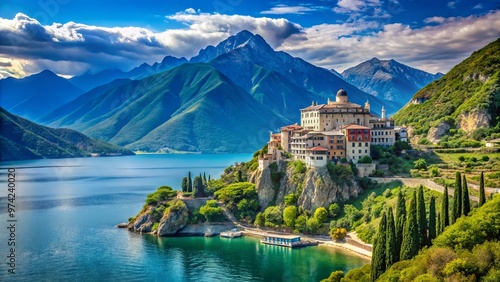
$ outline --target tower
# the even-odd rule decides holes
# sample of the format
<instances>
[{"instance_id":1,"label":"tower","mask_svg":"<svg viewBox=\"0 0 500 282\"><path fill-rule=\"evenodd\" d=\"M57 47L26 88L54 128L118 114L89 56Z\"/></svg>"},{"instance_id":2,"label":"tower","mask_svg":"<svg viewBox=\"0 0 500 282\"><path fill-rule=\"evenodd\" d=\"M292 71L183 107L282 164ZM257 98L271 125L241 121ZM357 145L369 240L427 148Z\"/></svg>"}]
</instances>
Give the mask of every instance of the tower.
<instances>
[{"instance_id":1,"label":"tower","mask_svg":"<svg viewBox=\"0 0 500 282\"><path fill-rule=\"evenodd\" d=\"M367 100L364 105L364 109L370 111L370 104L368 100Z\"/></svg>"},{"instance_id":2,"label":"tower","mask_svg":"<svg viewBox=\"0 0 500 282\"><path fill-rule=\"evenodd\" d=\"M382 111L381 109L382 117L380 118L385 119L386 119L386 111L384 106L382 106Z\"/></svg>"}]
</instances>

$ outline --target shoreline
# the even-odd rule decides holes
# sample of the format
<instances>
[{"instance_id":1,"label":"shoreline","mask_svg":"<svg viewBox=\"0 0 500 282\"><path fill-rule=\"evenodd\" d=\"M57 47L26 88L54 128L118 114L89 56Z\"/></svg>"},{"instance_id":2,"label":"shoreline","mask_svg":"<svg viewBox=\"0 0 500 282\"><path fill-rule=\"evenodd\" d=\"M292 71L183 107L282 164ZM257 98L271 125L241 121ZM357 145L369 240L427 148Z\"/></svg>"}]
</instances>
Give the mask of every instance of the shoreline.
<instances>
[{"instance_id":1,"label":"shoreline","mask_svg":"<svg viewBox=\"0 0 500 282\"><path fill-rule=\"evenodd\" d=\"M327 240L323 238L319 238L302 235L298 235L303 239L307 241L317 242L318 246L322 246L340 249L345 250L351 253L364 258L371 260L372 252L358 247L352 244L335 242L331 240ZM262 230L258 230L247 228L243 228L245 229L241 230L244 236L255 237L259 237L259 238L263 237L267 234L295 235L297 234L290 233L274 232L270 232Z\"/></svg>"}]
</instances>

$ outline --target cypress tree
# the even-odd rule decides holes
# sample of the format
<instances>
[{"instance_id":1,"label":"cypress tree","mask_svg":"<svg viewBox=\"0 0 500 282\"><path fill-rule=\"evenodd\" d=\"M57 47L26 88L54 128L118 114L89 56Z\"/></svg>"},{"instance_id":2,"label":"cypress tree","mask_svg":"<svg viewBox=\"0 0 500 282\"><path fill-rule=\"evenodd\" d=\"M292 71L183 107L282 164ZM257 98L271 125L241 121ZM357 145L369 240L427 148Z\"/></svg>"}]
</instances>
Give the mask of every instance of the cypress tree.
<instances>
[{"instance_id":1,"label":"cypress tree","mask_svg":"<svg viewBox=\"0 0 500 282\"><path fill-rule=\"evenodd\" d=\"M462 210L461 204L462 204L461 196L462 194L461 190L462 186L461 181L461 176L460 172L456 172L456 176L455 183L453 201L453 208L452 219L451 224L455 223L458 218L460 217Z\"/></svg>"},{"instance_id":2,"label":"cypress tree","mask_svg":"<svg viewBox=\"0 0 500 282\"><path fill-rule=\"evenodd\" d=\"M211 180L211 176L209 174L208 179L209 182Z\"/></svg>"},{"instance_id":3,"label":"cypress tree","mask_svg":"<svg viewBox=\"0 0 500 282\"><path fill-rule=\"evenodd\" d=\"M433 239L436 238L436 215L435 200L434 196L431 196L430 202L429 205L429 221L428 240L427 245L430 246L432 242Z\"/></svg>"},{"instance_id":4,"label":"cypress tree","mask_svg":"<svg viewBox=\"0 0 500 282\"><path fill-rule=\"evenodd\" d=\"M436 228L437 232L436 236L442 233L442 226L441 228L442 224L441 215L438 211L437 215L436 226L437 224Z\"/></svg>"},{"instance_id":5,"label":"cypress tree","mask_svg":"<svg viewBox=\"0 0 500 282\"><path fill-rule=\"evenodd\" d=\"M462 198L461 211L461 215L467 216L469 214L470 210L470 201L469 197L468 186L465 174L463 175L462 186L462 195L461 200Z\"/></svg>"},{"instance_id":6,"label":"cypress tree","mask_svg":"<svg viewBox=\"0 0 500 282\"><path fill-rule=\"evenodd\" d=\"M386 269L390 268L392 264L396 263L396 254L397 250L396 245L396 234L394 217L392 207L387 208L387 214L386 237Z\"/></svg>"},{"instance_id":7,"label":"cypress tree","mask_svg":"<svg viewBox=\"0 0 500 282\"><path fill-rule=\"evenodd\" d=\"M426 245L428 242L427 228L426 209L424 197L423 187L421 184L418 189L417 196L417 215L418 231L420 235L419 238L419 249Z\"/></svg>"},{"instance_id":8,"label":"cypress tree","mask_svg":"<svg viewBox=\"0 0 500 282\"><path fill-rule=\"evenodd\" d=\"M407 260L412 258L418 254L419 248L419 238L417 218L417 198L416 191L413 191L412 197L410 201L410 208L408 212L407 218L404 225L403 238L401 248L400 256L400 260Z\"/></svg>"},{"instance_id":9,"label":"cypress tree","mask_svg":"<svg viewBox=\"0 0 500 282\"><path fill-rule=\"evenodd\" d=\"M481 206L486 202L486 198L484 184L484 172L481 172L480 181L479 198L479 206Z\"/></svg>"},{"instance_id":10,"label":"cypress tree","mask_svg":"<svg viewBox=\"0 0 500 282\"><path fill-rule=\"evenodd\" d=\"M192 173L188 172L188 184L187 188L188 186L187 192L192 192L193 190L192 183L191 174Z\"/></svg>"},{"instance_id":11,"label":"cypress tree","mask_svg":"<svg viewBox=\"0 0 500 282\"><path fill-rule=\"evenodd\" d=\"M400 250L402 242L404 225L406 217L406 202L401 190L400 190L398 195L396 209L396 216L395 220L396 220L395 224L396 230L396 254L395 261L399 261Z\"/></svg>"},{"instance_id":12,"label":"cypress tree","mask_svg":"<svg viewBox=\"0 0 500 282\"><path fill-rule=\"evenodd\" d=\"M445 185L442 203L441 208L441 220L440 229L439 233L442 233L444 230L449 224L449 202L448 187L449 186Z\"/></svg>"},{"instance_id":13,"label":"cypress tree","mask_svg":"<svg viewBox=\"0 0 500 282\"><path fill-rule=\"evenodd\" d=\"M204 171L203 176L203 183L206 187L208 182L207 181L206 174Z\"/></svg>"},{"instance_id":14,"label":"cypress tree","mask_svg":"<svg viewBox=\"0 0 500 282\"><path fill-rule=\"evenodd\" d=\"M181 188L182 192L187 192L188 188L188 182L187 177L183 177L181 185Z\"/></svg>"},{"instance_id":15,"label":"cypress tree","mask_svg":"<svg viewBox=\"0 0 500 282\"><path fill-rule=\"evenodd\" d=\"M383 274L386 269L386 228L387 224L386 213L383 213L376 239L371 267L371 280L374 281L382 274Z\"/></svg>"}]
</instances>

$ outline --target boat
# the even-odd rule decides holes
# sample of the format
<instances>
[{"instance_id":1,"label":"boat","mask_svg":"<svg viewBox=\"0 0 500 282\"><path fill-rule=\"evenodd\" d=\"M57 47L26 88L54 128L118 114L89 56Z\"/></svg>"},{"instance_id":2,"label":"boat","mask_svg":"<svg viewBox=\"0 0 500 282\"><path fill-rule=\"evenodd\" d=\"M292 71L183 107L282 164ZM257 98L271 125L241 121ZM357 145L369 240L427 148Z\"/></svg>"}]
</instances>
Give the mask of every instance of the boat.
<instances>
[{"instance_id":1,"label":"boat","mask_svg":"<svg viewBox=\"0 0 500 282\"><path fill-rule=\"evenodd\" d=\"M220 237L229 238L235 238L240 237L242 236L242 232L237 230L238 229L230 229L232 230L222 232L220 233Z\"/></svg>"}]
</instances>

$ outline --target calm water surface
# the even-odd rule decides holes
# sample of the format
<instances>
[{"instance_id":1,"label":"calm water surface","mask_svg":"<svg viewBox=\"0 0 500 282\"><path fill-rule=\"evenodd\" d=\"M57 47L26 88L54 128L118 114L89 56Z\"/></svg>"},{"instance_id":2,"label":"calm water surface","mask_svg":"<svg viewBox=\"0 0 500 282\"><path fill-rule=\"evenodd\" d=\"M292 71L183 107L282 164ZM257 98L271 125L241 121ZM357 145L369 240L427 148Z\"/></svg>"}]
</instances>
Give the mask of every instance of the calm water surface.
<instances>
[{"instance_id":1,"label":"calm water surface","mask_svg":"<svg viewBox=\"0 0 500 282\"><path fill-rule=\"evenodd\" d=\"M367 261L339 250L323 247L311 247L293 250L274 246L263 245L255 238L228 239L195 237L165 238L137 234L113 227L118 223L125 221L141 209L146 195L162 185L169 185L176 189L180 188L181 179L190 171L193 177L203 172L217 179L226 167L234 162L248 161L252 156L248 154L230 154L226 155L141 155L126 157L38 160L0 163L0 229L0 281L222 281L317 281L328 276L332 270L347 270L364 265ZM8 238L7 221L7 170L10 166L16 168L16 253L16 275L7 273Z\"/></svg>"}]
</instances>

